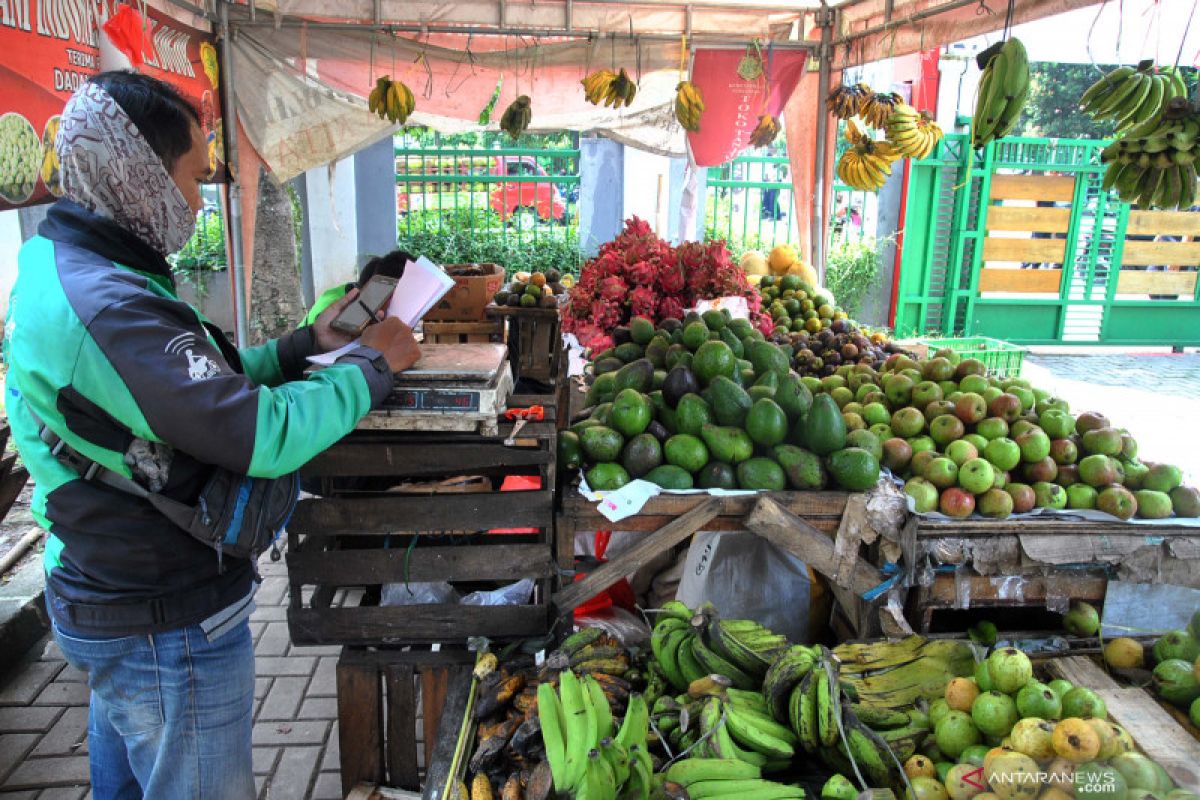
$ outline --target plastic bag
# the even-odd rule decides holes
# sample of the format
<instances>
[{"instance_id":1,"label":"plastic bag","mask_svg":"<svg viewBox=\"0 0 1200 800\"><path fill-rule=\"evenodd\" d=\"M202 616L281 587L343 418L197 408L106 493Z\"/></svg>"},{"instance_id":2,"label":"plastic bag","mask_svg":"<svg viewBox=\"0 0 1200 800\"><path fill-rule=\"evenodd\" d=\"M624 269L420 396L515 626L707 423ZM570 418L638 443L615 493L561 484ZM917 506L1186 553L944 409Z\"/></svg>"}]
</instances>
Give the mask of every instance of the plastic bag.
<instances>
[{"instance_id":1,"label":"plastic bag","mask_svg":"<svg viewBox=\"0 0 1200 800\"><path fill-rule=\"evenodd\" d=\"M797 643L808 642L814 588L806 563L757 536L736 532L699 532L693 538L676 598L693 608L706 601L713 603L723 617L733 619L752 619Z\"/></svg>"},{"instance_id":2,"label":"plastic bag","mask_svg":"<svg viewBox=\"0 0 1200 800\"><path fill-rule=\"evenodd\" d=\"M459 604L478 606L512 606L528 604L536 584L532 578L526 578L514 583L494 590L481 592L473 592L462 598Z\"/></svg>"},{"instance_id":3,"label":"plastic bag","mask_svg":"<svg viewBox=\"0 0 1200 800\"><path fill-rule=\"evenodd\" d=\"M459 602L459 596L456 590L447 582L431 582L388 583L383 585L381 595L380 606L399 606L433 604L451 604Z\"/></svg>"},{"instance_id":4,"label":"plastic bag","mask_svg":"<svg viewBox=\"0 0 1200 800\"><path fill-rule=\"evenodd\" d=\"M618 639L624 647L628 648L649 643L650 629L647 623L639 616L619 607L608 607L583 616L576 616L575 622L578 627L590 627L599 628Z\"/></svg>"}]
</instances>

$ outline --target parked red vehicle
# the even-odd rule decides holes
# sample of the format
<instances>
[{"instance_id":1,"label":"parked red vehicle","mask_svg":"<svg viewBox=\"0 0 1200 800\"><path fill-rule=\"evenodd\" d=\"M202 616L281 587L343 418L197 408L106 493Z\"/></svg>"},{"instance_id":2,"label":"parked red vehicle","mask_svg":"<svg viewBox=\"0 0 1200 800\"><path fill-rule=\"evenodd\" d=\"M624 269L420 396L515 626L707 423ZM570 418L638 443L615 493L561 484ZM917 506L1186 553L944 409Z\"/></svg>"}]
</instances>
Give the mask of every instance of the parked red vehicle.
<instances>
[{"instance_id":1,"label":"parked red vehicle","mask_svg":"<svg viewBox=\"0 0 1200 800\"><path fill-rule=\"evenodd\" d=\"M428 180L400 181L397 196L398 212L402 215L411 210L463 207L461 198L457 204L452 194L487 189L489 207L504 221L526 219L532 224L538 220L565 223L567 203L557 185L551 182L529 181L490 181L477 183L470 180L471 176L486 175L497 177L550 177L533 156L459 157L424 158L414 159L398 156L396 160L397 176L428 176ZM455 175L463 176L463 181L452 180Z\"/></svg>"}]
</instances>

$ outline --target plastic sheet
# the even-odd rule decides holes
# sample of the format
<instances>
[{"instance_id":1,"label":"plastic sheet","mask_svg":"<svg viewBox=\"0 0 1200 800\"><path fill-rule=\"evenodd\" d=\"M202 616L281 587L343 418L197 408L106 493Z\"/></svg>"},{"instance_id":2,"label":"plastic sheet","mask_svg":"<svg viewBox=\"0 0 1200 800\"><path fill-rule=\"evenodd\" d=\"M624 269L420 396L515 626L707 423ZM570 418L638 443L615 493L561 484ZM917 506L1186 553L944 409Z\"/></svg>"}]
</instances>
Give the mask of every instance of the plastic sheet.
<instances>
[{"instance_id":1,"label":"plastic sheet","mask_svg":"<svg viewBox=\"0 0 1200 800\"><path fill-rule=\"evenodd\" d=\"M508 606L525 605L530 601L535 585L533 578L526 578L509 585L493 590L472 592L463 598L459 604L477 606Z\"/></svg>"},{"instance_id":2,"label":"plastic sheet","mask_svg":"<svg viewBox=\"0 0 1200 800\"><path fill-rule=\"evenodd\" d=\"M459 594L448 582L430 582L388 583L382 587L380 606L396 606L459 603Z\"/></svg>"},{"instance_id":3,"label":"plastic sheet","mask_svg":"<svg viewBox=\"0 0 1200 800\"><path fill-rule=\"evenodd\" d=\"M623 646L627 648L648 644L651 631L649 625L639 616L619 607L611 607L602 611L583 616L577 616L575 620L577 626L599 628L620 640Z\"/></svg>"}]
</instances>

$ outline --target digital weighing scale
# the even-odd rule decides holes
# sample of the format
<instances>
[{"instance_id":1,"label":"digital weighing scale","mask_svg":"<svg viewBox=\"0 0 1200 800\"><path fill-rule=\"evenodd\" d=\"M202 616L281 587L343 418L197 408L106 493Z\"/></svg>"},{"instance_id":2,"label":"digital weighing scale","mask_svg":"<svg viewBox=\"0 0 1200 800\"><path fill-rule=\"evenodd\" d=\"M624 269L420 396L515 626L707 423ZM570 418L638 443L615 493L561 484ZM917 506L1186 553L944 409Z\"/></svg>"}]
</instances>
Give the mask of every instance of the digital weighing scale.
<instances>
[{"instance_id":1,"label":"digital weighing scale","mask_svg":"<svg viewBox=\"0 0 1200 800\"><path fill-rule=\"evenodd\" d=\"M494 437L498 432L498 416L504 412L513 389L513 380L505 345L492 343L466 344L422 344L421 357L413 367L396 376L393 390L385 399L380 408L369 413L358 425L358 429L472 432Z\"/></svg>"}]
</instances>

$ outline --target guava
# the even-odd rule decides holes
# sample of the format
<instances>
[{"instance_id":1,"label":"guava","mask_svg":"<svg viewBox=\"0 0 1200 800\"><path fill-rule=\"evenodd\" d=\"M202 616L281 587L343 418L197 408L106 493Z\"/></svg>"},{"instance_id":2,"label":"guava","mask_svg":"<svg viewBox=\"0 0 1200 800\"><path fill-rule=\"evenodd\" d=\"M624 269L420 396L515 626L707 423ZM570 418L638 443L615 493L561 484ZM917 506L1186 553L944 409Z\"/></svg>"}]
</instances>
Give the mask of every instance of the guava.
<instances>
[{"instance_id":1,"label":"guava","mask_svg":"<svg viewBox=\"0 0 1200 800\"><path fill-rule=\"evenodd\" d=\"M1011 646L994 651L988 659L988 667L993 689L1005 694L1016 694L1032 677L1032 665L1028 657L1021 651Z\"/></svg>"},{"instance_id":2,"label":"guava","mask_svg":"<svg viewBox=\"0 0 1200 800\"><path fill-rule=\"evenodd\" d=\"M1015 701L1008 695L994 690L982 694L976 699L971 709L971 717L977 728L986 735L996 737L1006 736L1020 718Z\"/></svg>"}]
</instances>

